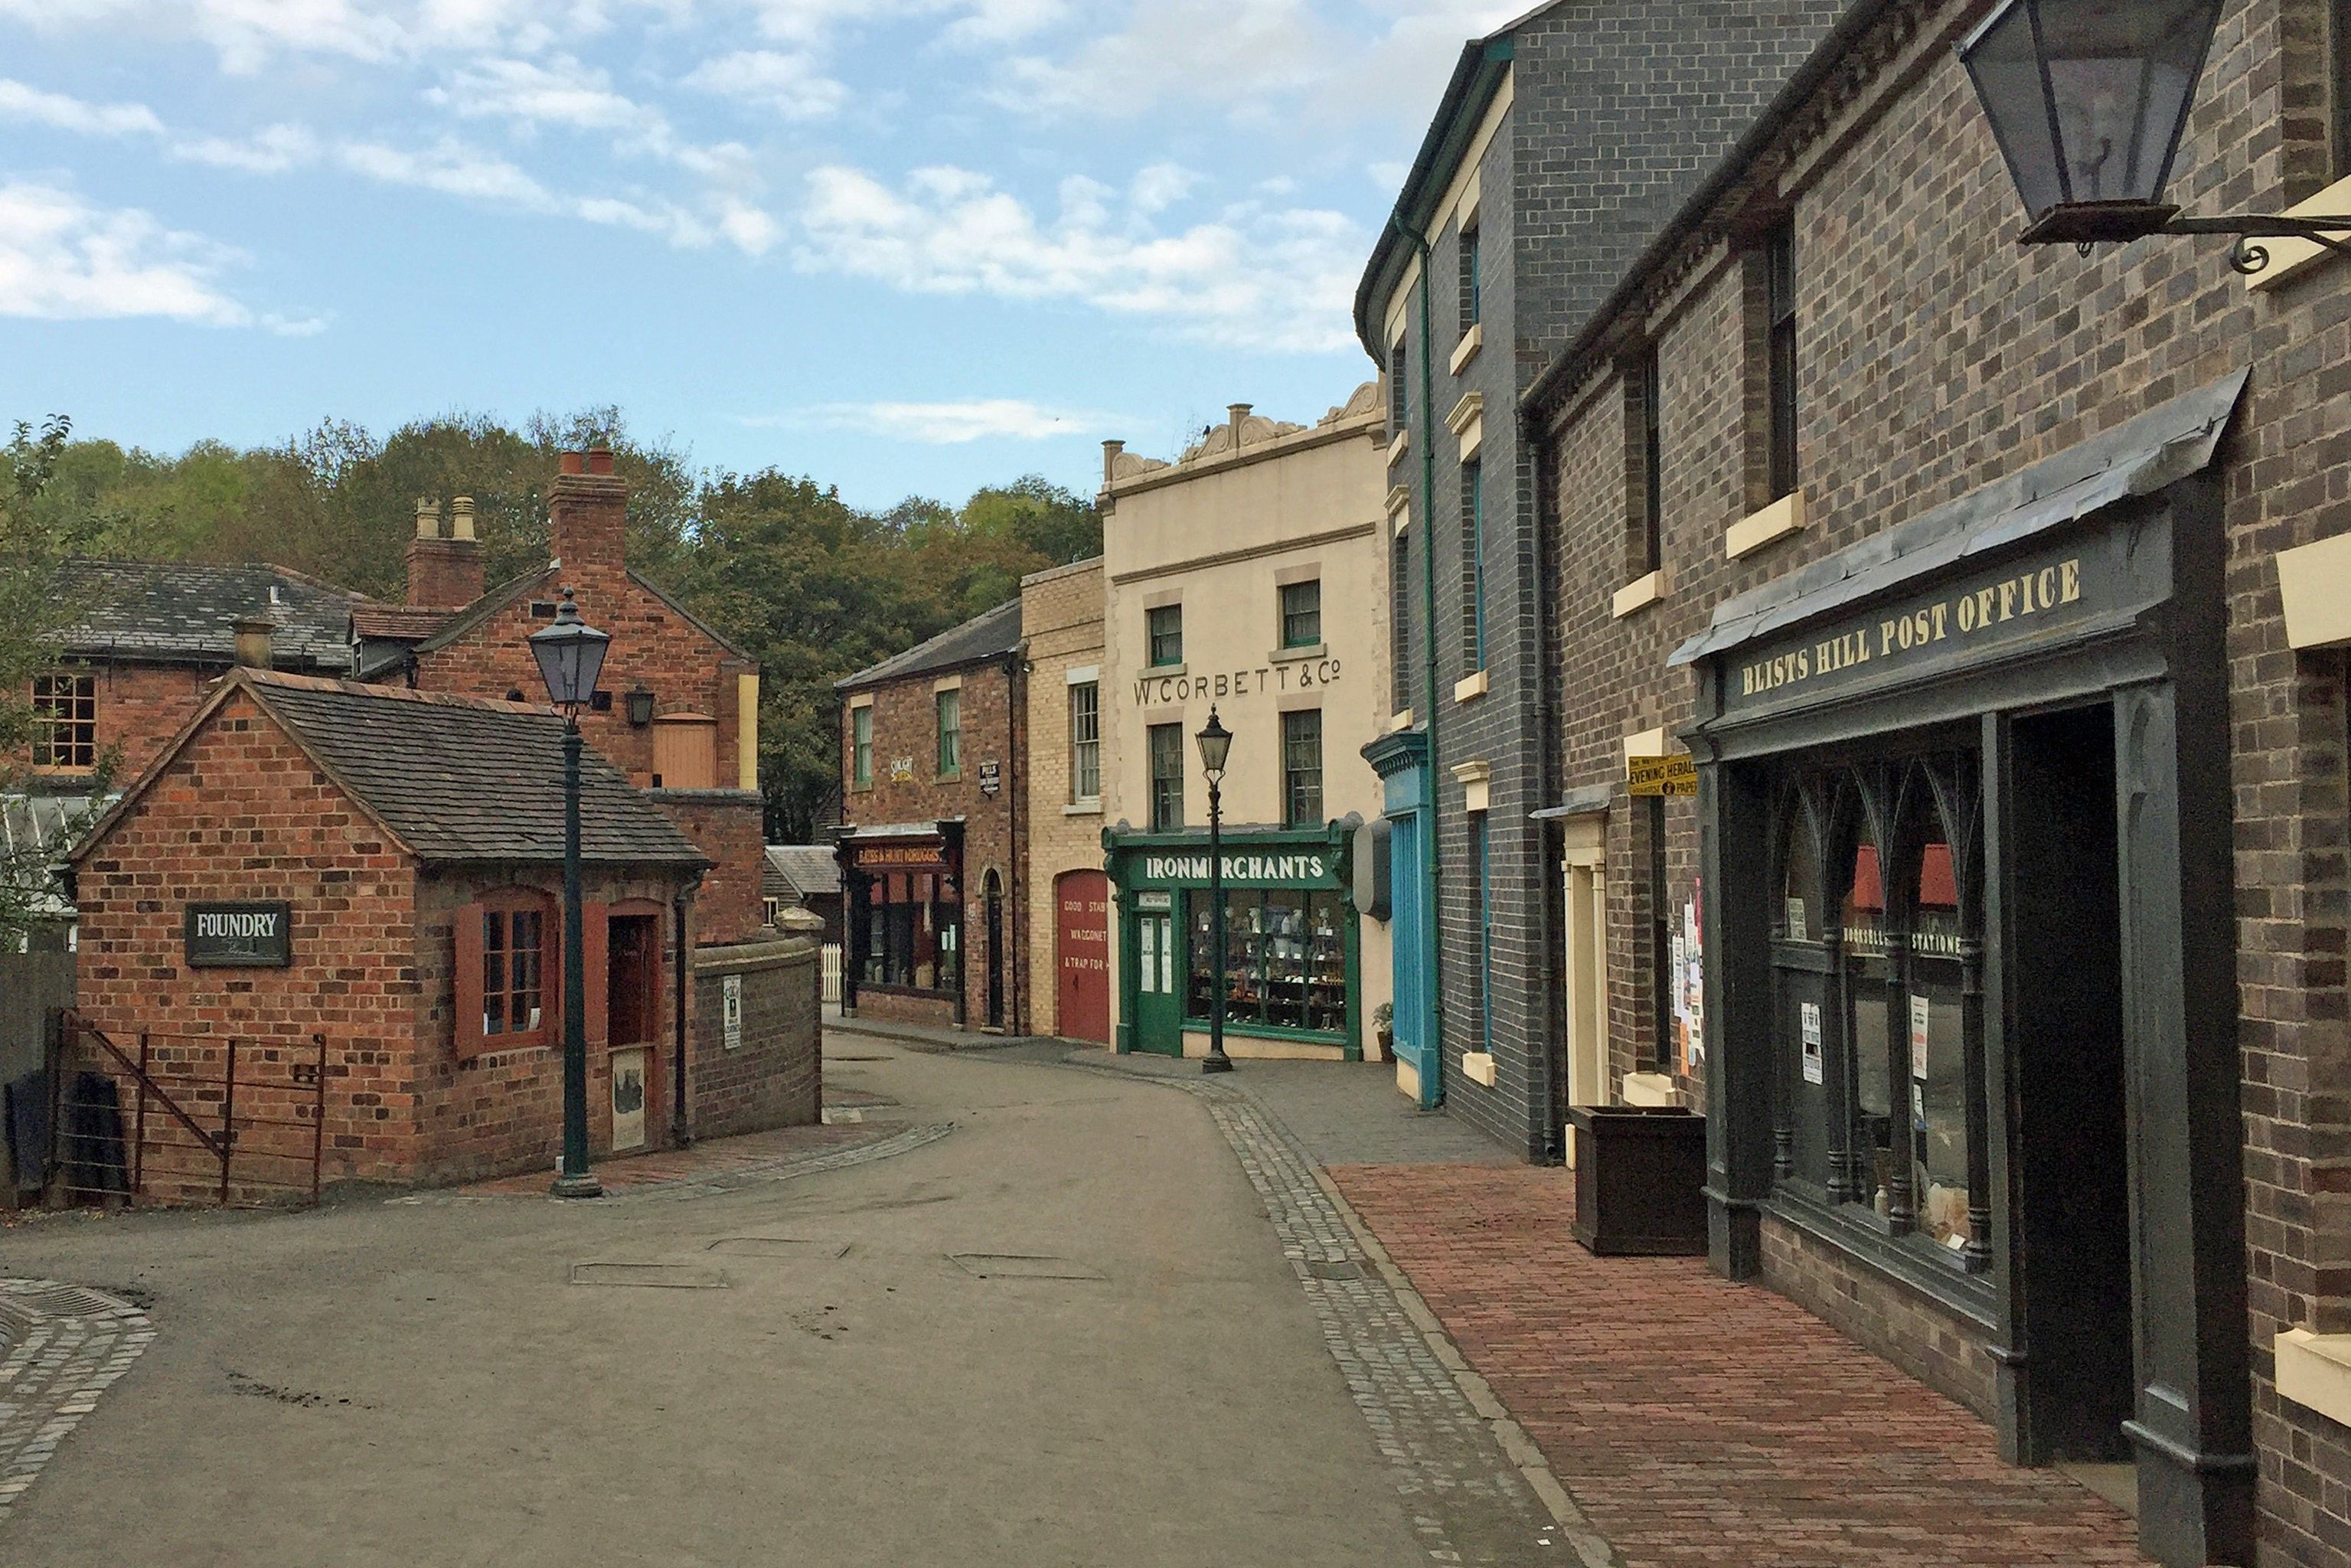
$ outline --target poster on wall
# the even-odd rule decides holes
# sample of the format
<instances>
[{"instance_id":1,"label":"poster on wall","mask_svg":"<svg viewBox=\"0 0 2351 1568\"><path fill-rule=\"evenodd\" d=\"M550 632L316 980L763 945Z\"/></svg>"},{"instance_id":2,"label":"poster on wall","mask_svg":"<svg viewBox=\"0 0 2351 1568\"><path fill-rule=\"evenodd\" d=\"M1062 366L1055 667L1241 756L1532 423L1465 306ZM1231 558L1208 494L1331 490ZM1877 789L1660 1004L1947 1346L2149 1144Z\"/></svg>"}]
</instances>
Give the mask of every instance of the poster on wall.
<instances>
[{"instance_id":1,"label":"poster on wall","mask_svg":"<svg viewBox=\"0 0 2351 1568\"><path fill-rule=\"evenodd\" d=\"M1819 1004L1805 1002L1800 1006L1802 1040L1802 1070L1803 1081L1813 1085L1824 1082L1822 1014Z\"/></svg>"},{"instance_id":2,"label":"poster on wall","mask_svg":"<svg viewBox=\"0 0 2351 1568\"><path fill-rule=\"evenodd\" d=\"M740 1049L742 1044L743 991L743 976L730 975L722 977L722 1006L724 1034L724 1049L730 1051Z\"/></svg>"},{"instance_id":3,"label":"poster on wall","mask_svg":"<svg viewBox=\"0 0 2351 1568\"><path fill-rule=\"evenodd\" d=\"M1705 1027L1703 934L1700 909L1700 883L1694 878L1691 898L1684 903L1676 972L1681 995L1680 1010L1684 1019L1681 1057L1683 1075L1695 1077L1702 1071L1706 1059Z\"/></svg>"},{"instance_id":4,"label":"poster on wall","mask_svg":"<svg viewBox=\"0 0 2351 1568\"><path fill-rule=\"evenodd\" d=\"M1928 998L1921 994L1910 997L1910 1051L1912 1078L1923 1082L1928 1075L1928 1053L1931 1015Z\"/></svg>"}]
</instances>

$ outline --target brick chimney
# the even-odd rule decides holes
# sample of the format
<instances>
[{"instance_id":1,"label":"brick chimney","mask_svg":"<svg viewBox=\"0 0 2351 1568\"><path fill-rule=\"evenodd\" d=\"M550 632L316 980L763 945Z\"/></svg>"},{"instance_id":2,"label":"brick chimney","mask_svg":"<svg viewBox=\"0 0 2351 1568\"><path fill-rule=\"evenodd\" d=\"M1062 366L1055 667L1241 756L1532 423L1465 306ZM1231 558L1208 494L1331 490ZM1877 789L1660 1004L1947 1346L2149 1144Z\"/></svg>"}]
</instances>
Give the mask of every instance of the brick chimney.
<instances>
[{"instance_id":1,"label":"brick chimney","mask_svg":"<svg viewBox=\"0 0 2351 1568\"><path fill-rule=\"evenodd\" d=\"M549 498L549 547L552 559L570 570L602 568L618 570L625 566L624 533L629 485L615 475L613 453L601 445L580 452L565 452Z\"/></svg>"},{"instance_id":2,"label":"brick chimney","mask_svg":"<svg viewBox=\"0 0 2351 1568\"><path fill-rule=\"evenodd\" d=\"M472 603L484 591L484 566L475 532L473 499L465 496L452 500L449 535L443 537L440 503L421 498L416 504L415 534L407 551L407 605L419 608L455 609Z\"/></svg>"}]
</instances>

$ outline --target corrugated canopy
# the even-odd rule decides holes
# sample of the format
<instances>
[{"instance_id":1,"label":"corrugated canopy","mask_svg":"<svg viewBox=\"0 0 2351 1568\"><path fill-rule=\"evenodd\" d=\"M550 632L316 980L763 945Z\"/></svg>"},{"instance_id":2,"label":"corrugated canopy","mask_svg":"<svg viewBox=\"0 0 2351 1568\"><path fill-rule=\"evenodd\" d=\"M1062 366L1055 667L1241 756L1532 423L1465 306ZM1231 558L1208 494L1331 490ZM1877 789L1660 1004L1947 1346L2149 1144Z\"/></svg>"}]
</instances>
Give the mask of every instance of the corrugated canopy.
<instances>
[{"instance_id":1,"label":"corrugated canopy","mask_svg":"<svg viewBox=\"0 0 2351 1568\"><path fill-rule=\"evenodd\" d=\"M1956 563L2010 546L2129 497L2149 495L2207 467L2247 381L2242 370L1961 497L1721 603L1708 630L1676 650L1667 664L1683 666L1871 599Z\"/></svg>"}]
</instances>

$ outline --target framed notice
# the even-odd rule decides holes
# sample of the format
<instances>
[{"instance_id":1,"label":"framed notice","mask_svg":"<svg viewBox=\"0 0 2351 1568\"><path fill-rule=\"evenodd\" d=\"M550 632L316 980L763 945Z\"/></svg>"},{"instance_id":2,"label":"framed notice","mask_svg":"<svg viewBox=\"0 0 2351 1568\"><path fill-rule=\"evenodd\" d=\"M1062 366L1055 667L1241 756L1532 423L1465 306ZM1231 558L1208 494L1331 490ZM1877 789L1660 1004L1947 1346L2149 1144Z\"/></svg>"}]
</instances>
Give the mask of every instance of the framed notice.
<instances>
[{"instance_id":1,"label":"framed notice","mask_svg":"<svg viewBox=\"0 0 2351 1568\"><path fill-rule=\"evenodd\" d=\"M722 977L723 1049L730 1051L741 1049L743 1040L743 976L728 975Z\"/></svg>"},{"instance_id":2,"label":"framed notice","mask_svg":"<svg viewBox=\"0 0 2351 1568\"><path fill-rule=\"evenodd\" d=\"M1926 996L1913 994L1910 998L1910 1048L1912 1077L1922 1082L1928 1077L1928 1065L1931 1012L1929 1000Z\"/></svg>"},{"instance_id":3,"label":"framed notice","mask_svg":"<svg viewBox=\"0 0 2351 1568\"><path fill-rule=\"evenodd\" d=\"M185 918L185 963L192 967L284 967L291 966L290 904L284 902L204 902L187 904Z\"/></svg>"},{"instance_id":4,"label":"framed notice","mask_svg":"<svg viewBox=\"0 0 2351 1568\"><path fill-rule=\"evenodd\" d=\"M1802 1070L1803 1081L1813 1084L1821 1084L1824 1082L1822 1011L1819 1004L1805 1002L1799 1007L1802 1035Z\"/></svg>"}]
</instances>

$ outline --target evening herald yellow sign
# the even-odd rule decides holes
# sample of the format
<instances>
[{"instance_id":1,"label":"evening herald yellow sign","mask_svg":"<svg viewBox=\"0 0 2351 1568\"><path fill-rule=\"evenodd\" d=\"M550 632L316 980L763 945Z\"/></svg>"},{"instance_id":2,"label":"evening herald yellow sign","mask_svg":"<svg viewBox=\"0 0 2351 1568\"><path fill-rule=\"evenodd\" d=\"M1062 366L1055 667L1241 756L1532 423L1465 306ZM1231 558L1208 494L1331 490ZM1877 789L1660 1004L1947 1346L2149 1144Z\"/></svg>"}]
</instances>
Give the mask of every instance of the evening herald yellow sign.
<instances>
[{"instance_id":1,"label":"evening herald yellow sign","mask_svg":"<svg viewBox=\"0 0 2351 1568\"><path fill-rule=\"evenodd\" d=\"M1691 796L1697 795L1697 776L1693 758L1686 753L1668 756L1627 758L1628 793L1634 797Z\"/></svg>"}]
</instances>

